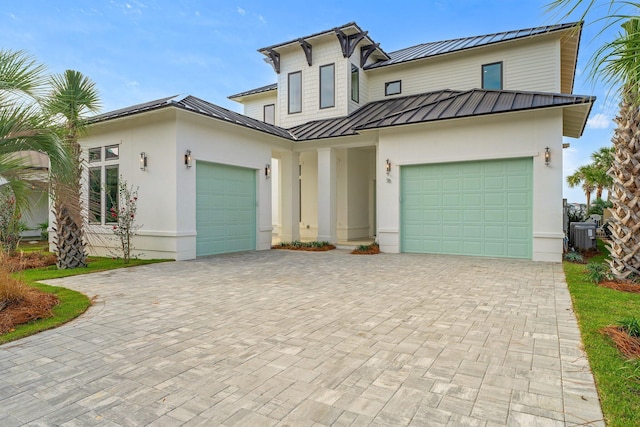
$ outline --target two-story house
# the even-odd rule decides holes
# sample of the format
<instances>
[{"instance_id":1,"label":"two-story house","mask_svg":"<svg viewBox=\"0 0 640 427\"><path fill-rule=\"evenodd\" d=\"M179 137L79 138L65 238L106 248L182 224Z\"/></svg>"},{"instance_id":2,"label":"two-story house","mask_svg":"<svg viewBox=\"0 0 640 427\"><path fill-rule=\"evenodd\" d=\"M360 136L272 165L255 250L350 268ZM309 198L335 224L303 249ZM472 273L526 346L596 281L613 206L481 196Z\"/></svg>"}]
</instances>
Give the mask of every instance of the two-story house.
<instances>
[{"instance_id":1,"label":"two-story house","mask_svg":"<svg viewBox=\"0 0 640 427\"><path fill-rule=\"evenodd\" d=\"M82 143L88 167L87 185L93 252L104 252L109 230L109 193L115 194L119 177L139 188L139 222L143 225L135 247L145 256L187 259L209 254L270 248L274 230L280 240L314 239L335 242L376 237L383 252L410 252L522 258L544 261L560 261L562 254L562 136L580 138L595 98L572 94L581 27L579 22L422 44L388 53L354 22L339 27L258 50L274 69L276 83L230 96L245 107L242 115L191 96L170 97L93 117L89 135Z\"/></svg>"}]
</instances>

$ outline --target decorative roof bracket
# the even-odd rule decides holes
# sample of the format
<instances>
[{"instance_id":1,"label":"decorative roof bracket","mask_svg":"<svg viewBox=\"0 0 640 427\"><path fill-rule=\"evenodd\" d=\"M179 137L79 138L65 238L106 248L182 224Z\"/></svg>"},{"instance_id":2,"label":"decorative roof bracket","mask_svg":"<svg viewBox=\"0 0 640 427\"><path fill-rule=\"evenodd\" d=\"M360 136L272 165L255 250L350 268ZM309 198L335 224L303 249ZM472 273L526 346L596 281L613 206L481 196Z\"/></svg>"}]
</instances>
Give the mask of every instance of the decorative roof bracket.
<instances>
[{"instance_id":1,"label":"decorative roof bracket","mask_svg":"<svg viewBox=\"0 0 640 427\"><path fill-rule=\"evenodd\" d=\"M311 66L312 64L312 45L305 40L303 39L299 39L300 46L301 46L305 54L308 65Z\"/></svg>"},{"instance_id":2,"label":"decorative roof bracket","mask_svg":"<svg viewBox=\"0 0 640 427\"><path fill-rule=\"evenodd\" d=\"M361 68L365 66L366 62L369 57L375 50L379 48L380 43L377 43L373 44L361 47L360 52L360 66Z\"/></svg>"},{"instance_id":3,"label":"decorative roof bracket","mask_svg":"<svg viewBox=\"0 0 640 427\"><path fill-rule=\"evenodd\" d=\"M280 54L274 50L272 49L267 49L267 54L273 67L275 72L278 74L280 73Z\"/></svg>"},{"instance_id":4,"label":"decorative roof bracket","mask_svg":"<svg viewBox=\"0 0 640 427\"><path fill-rule=\"evenodd\" d=\"M367 31L355 33L356 34L347 35L342 31L337 28L334 30L338 39L340 43L343 55L345 58L349 58L353 53L358 43L367 35Z\"/></svg>"}]
</instances>

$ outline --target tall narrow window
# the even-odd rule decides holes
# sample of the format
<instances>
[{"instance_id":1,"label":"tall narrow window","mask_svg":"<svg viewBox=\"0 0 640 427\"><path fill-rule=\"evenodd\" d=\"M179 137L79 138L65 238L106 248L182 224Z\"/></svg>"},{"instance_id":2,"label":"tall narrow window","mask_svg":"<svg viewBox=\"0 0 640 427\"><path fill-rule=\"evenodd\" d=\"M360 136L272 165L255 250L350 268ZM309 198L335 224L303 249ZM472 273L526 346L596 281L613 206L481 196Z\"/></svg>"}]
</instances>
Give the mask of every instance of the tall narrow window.
<instances>
[{"instance_id":1,"label":"tall narrow window","mask_svg":"<svg viewBox=\"0 0 640 427\"><path fill-rule=\"evenodd\" d=\"M117 213L119 208L118 203L119 198L118 189L118 172L119 168L118 165L110 165L105 167L105 223L117 222L117 218L114 218L113 211Z\"/></svg>"},{"instance_id":2,"label":"tall narrow window","mask_svg":"<svg viewBox=\"0 0 640 427\"><path fill-rule=\"evenodd\" d=\"M399 79L398 81L386 82L385 85L385 96L395 95L401 93L401 82Z\"/></svg>"},{"instance_id":3,"label":"tall narrow window","mask_svg":"<svg viewBox=\"0 0 640 427\"><path fill-rule=\"evenodd\" d=\"M320 108L329 108L335 106L335 64L328 64L320 67Z\"/></svg>"},{"instance_id":4,"label":"tall narrow window","mask_svg":"<svg viewBox=\"0 0 640 427\"><path fill-rule=\"evenodd\" d=\"M263 121L270 124L275 124L275 105L273 104L267 104L269 105L264 105L263 110Z\"/></svg>"},{"instance_id":5,"label":"tall narrow window","mask_svg":"<svg viewBox=\"0 0 640 427\"><path fill-rule=\"evenodd\" d=\"M351 100L359 104L359 68L351 63Z\"/></svg>"},{"instance_id":6,"label":"tall narrow window","mask_svg":"<svg viewBox=\"0 0 640 427\"><path fill-rule=\"evenodd\" d=\"M102 223L102 216L101 189L102 191L101 167L89 168L89 204L88 202L89 220L90 223Z\"/></svg>"},{"instance_id":7,"label":"tall narrow window","mask_svg":"<svg viewBox=\"0 0 640 427\"><path fill-rule=\"evenodd\" d=\"M503 87L503 83L502 62L495 63L482 65L482 88L492 90L501 90Z\"/></svg>"},{"instance_id":8,"label":"tall narrow window","mask_svg":"<svg viewBox=\"0 0 640 427\"><path fill-rule=\"evenodd\" d=\"M288 74L288 114L297 113L302 112L302 75L301 71Z\"/></svg>"}]
</instances>

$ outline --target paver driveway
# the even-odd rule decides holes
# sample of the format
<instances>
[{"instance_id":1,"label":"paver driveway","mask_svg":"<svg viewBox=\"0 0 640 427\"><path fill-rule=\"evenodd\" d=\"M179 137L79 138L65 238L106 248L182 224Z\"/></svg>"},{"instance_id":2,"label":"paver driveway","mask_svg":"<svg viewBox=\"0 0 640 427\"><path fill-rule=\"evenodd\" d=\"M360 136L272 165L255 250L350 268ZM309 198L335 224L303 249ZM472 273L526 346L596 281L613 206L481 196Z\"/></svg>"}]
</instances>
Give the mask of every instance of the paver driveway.
<instances>
[{"instance_id":1,"label":"paver driveway","mask_svg":"<svg viewBox=\"0 0 640 427\"><path fill-rule=\"evenodd\" d=\"M243 425L247 426L364 425L603 425L597 395L581 345L561 265L523 261L423 255L353 256L344 251L321 253L272 251L220 256L186 262L168 263L48 281L98 296L95 304L84 316L60 328L0 347L0 425L71 425Z\"/></svg>"}]
</instances>

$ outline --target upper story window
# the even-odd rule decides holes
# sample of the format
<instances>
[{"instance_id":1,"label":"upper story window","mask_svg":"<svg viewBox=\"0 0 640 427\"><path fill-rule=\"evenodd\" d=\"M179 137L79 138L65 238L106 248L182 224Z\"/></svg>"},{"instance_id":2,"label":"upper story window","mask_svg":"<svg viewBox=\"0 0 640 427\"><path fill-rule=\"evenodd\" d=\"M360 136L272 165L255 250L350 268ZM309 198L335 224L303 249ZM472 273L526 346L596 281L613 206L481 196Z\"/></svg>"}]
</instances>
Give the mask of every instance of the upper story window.
<instances>
[{"instance_id":1,"label":"upper story window","mask_svg":"<svg viewBox=\"0 0 640 427\"><path fill-rule=\"evenodd\" d=\"M96 147L94 148L90 148L88 151L88 158L89 162L97 162L101 161L101 155L102 147Z\"/></svg>"},{"instance_id":2,"label":"upper story window","mask_svg":"<svg viewBox=\"0 0 640 427\"><path fill-rule=\"evenodd\" d=\"M359 104L359 68L351 63L351 100Z\"/></svg>"},{"instance_id":3,"label":"upper story window","mask_svg":"<svg viewBox=\"0 0 640 427\"><path fill-rule=\"evenodd\" d=\"M386 82L385 85L385 96L400 94L401 92L401 82L399 79L398 81Z\"/></svg>"},{"instance_id":4,"label":"upper story window","mask_svg":"<svg viewBox=\"0 0 640 427\"><path fill-rule=\"evenodd\" d=\"M297 113L302 112L302 71L290 73L288 75L288 114Z\"/></svg>"},{"instance_id":5,"label":"upper story window","mask_svg":"<svg viewBox=\"0 0 640 427\"><path fill-rule=\"evenodd\" d=\"M269 105L264 105L263 110L263 121L270 124L275 124L275 104L267 104Z\"/></svg>"},{"instance_id":6,"label":"upper story window","mask_svg":"<svg viewBox=\"0 0 640 427\"><path fill-rule=\"evenodd\" d=\"M320 67L320 108L329 108L335 106L335 64L328 64Z\"/></svg>"},{"instance_id":7,"label":"upper story window","mask_svg":"<svg viewBox=\"0 0 640 427\"><path fill-rule=\"evenodd\" d=\"M502 62L498 62L496 63L486 64L482 65L482 89L497 90L503 90L503 83Z\"/></svg>"},{"instance_id":8,"label":"upper story window","mask_svg":"<svg viewBox=\"0 0 640 427\"><path fill-rule=\"evenodd\" d=\"M114 145L110 146L106 146L105 149L105 160L115 160L119 158L119 146L117 145Z\"/></svg>"}]
</instances>

